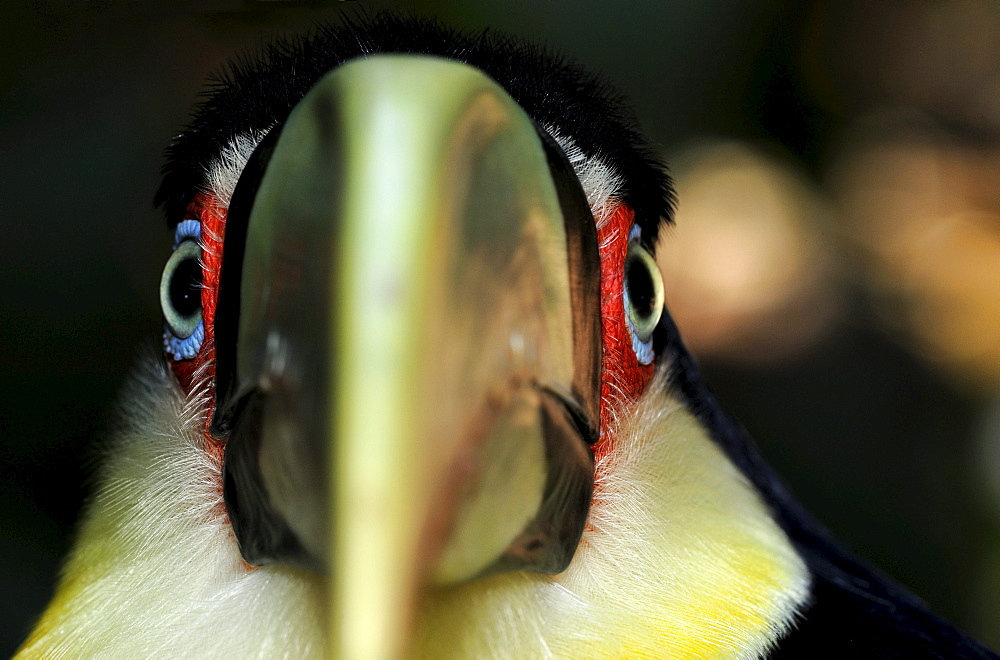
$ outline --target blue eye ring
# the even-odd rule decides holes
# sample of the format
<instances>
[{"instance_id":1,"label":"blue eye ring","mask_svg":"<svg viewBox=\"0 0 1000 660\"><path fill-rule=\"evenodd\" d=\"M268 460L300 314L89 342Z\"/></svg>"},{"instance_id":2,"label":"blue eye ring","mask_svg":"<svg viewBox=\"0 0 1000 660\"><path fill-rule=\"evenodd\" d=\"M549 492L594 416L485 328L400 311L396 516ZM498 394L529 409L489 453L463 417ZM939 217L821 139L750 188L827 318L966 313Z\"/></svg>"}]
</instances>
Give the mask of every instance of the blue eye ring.
<instances>
[{"instance_id":1,"label":"blue eye ring","mask_svg":"<svg viewBox=\"0 0 1000 660\"><path fill-rule=\"evenodd\" d=\"M201 236L201 225L199 221L194 219L185 219L179 223L175 229L175 234L173 247L175 251L184 240L193 240L199 243Z\"/></svg>"},{"instance_id":2,"label":"blue eye ring","mask_svg":"<svg viewBox=\"0 0 1000 660\"><path fill-rule=\"evenodd\" d=\"M169 325L164 323L163 341L164 351L176 361L191 359L197 355L204 340L204 325L203 320L200 320L191 335L185 338L179 338L174 335Z\"/></svg>"},{"instance_id":3,"label":"blue eye ring","mask_svg":"<svg viewBox=\"0 0 1000 660\"><path fill-rule=\"evenodd\" d=\"M623 275L623 304L626 321L632 343L633 350L640 364L647 365L653 361L654 357L652 336L662 314L664 302L664 294L662 277L654 258L639 242L639 226L634 226L631 231Z\"/></svg>"}]
</instances>

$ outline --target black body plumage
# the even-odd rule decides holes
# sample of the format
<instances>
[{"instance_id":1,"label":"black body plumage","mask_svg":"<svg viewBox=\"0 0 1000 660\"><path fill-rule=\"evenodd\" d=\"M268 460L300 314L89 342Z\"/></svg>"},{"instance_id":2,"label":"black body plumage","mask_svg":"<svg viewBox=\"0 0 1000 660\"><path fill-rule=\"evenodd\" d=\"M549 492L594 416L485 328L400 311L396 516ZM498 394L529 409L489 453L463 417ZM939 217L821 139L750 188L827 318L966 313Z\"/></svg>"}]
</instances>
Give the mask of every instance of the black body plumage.
<instances>
[{"instance_id":1,"label":"black body plumage","mask_svg":"<svg viewBox=\"0 0 1000 660\"><path fill-rule=\"evenodd\" d=\"M875 658L994 658L998 656L971 637L931 612L925 603L882 573L867 564L845 548L795 500L781 480L759 454L754 442L742 425L724 410L701 375L696 361L683 344L675 325L666 313L658 331L657 348L673 366L672 380L692 410L711 432L713 438L760 492L776 519L806 562L812 577L811 598L796 626L773 653L774 658L832 657Z\"/></svg>"}]
</instances>

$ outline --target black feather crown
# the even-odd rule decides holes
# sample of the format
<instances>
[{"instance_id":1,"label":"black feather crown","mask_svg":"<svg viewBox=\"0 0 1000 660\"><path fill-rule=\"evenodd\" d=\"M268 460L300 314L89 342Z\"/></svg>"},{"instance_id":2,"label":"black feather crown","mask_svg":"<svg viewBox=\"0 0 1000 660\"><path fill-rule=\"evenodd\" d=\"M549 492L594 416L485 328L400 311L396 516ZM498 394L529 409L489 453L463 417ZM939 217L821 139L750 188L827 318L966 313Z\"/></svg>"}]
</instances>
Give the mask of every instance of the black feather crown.
<instances>
[{"instance_id":1,"label":"black feather crown","mask_svg":"<svg viewBox=\"0 0 1000 660\"><path fill-rule=\"evenodd\" d=\"M476 67L499 83L537 124L571 138L586 157L598 156L624 180L618 196L633 209L645 235L655 236L657 225L672 218L674 199L669 176L636 127L635 119L620 95L605 82L544 48L489 30L463 34L434 22L381 14L371 19L319 27L303 37L276 41L258 51L236 59L216 77L188 127L168 148L163 181L154 201L165 208L169 222L176 223L192 195L204 187L205 168L236 136L258 134L284 121L291 110L321 77L338 65L352 59L378 53L406 53L433 55L460 61Z\"/></svg>"}]
</instances>

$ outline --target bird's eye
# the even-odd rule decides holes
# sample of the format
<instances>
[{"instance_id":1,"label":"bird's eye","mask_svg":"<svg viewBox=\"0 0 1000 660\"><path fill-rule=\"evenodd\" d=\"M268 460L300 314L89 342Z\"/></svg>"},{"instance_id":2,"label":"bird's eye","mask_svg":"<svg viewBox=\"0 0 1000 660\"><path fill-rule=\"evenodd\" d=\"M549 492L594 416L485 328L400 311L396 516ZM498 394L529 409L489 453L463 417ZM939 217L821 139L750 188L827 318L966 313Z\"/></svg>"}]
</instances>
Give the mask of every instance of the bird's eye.
<instances>
[{"instance_id":1,"label":"bird's eye","mask_svg":"<svg viewBox=\"0 0 1000 660\"><path fill-rule=\"evenodd\" d=\"M632 240L629 245L624 268L624 281L623 296L627 322L636 356L641 364L650 364L653 359L652 335L660 319L664 303L663 281L655 261L650 253L639 244L638 240Z\"/></svg>"},{"instance_id":2,"label":"bird's eye","mask_svg":"<svg viewBox=\"0 0 1000 660\"><path fill-rule=\"evenodd\" d=\"M204 337L201 296L202 288L202 267L200 261L201 249L198 240L200 234L197 221L186 220L178 226L175 248L164 269L160 285L160 301L165 320L164 348L175 360L188 359L195 356L200 348Z\"/></svg>"}]
</instances>

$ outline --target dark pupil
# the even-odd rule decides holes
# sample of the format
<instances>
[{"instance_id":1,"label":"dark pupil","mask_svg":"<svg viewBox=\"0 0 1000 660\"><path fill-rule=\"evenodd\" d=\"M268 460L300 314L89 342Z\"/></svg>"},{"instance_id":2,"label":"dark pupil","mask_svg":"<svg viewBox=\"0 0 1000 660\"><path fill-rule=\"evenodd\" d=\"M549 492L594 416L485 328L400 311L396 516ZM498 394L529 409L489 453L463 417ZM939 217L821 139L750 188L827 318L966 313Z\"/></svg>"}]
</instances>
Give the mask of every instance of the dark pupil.
<instances>
[{"instance_id":1,"label":"dark pupil","mask_svg":"<svg viewBox=\"0 0 1000 660\"><path fill-rule=\"evenodd\" d=\"M630 303L637 314L642 318L648 318L653 312L652 307L655 299L654 284L648 269L639 257L628 258L626 266L626 285L628 289Z\"/></svg>"},{"instance_id":2,"label":"dark pupil","mask_svg":"<svg viewBox=\"0 0 1000 660\"><path fill-rule=\"evenodd\" d=\"M177 266L171 278L170 285L170 301L175 311L179 316L188 317L197 312L201 305L201 296L202 270L196 259L186 259Z\"/></svg>"}]
</instances>

